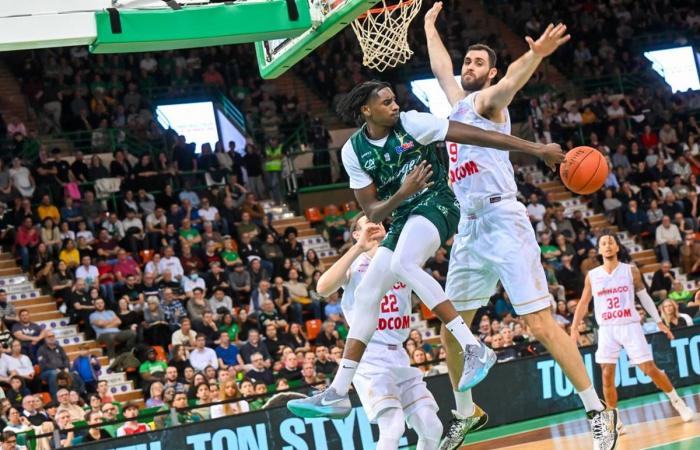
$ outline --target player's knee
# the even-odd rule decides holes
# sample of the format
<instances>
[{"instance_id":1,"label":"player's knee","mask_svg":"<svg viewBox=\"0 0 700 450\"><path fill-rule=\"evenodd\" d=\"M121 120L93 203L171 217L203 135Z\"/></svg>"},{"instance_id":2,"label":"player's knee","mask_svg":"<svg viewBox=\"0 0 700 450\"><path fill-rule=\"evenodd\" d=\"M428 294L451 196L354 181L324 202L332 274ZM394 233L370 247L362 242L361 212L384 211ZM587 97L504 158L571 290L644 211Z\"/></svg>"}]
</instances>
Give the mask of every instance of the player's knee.
<instances>
[{"instance_id":1,"label":"player's knee","mask_svg":"<svg viewBox=\"0 0 700 450\"><path fill-rule=\"evenodd\" d=\"M653 361L649 361L638 364L639 369L645 374L648 375L655 373L658 369Z\"/></svg>"},{"instance_id":2,"label":"player's knee","mask_svg":"<svg viewBox=\"0 0 700 450\"><path fill-rule=\"evenodd\" d=\"M443 432L443 426L436 413L432 408L424 407L417 411L409 417L409 423L420 438L435 442L439 441Z\"/></svg>"},{"instance_id":3,"label":"player's knee","mask_svg":"<svg viewBox=\"0 0 700 450\"><path fill-rule=\"evenodd\" d=\"M403 412L400 408L390 408L380 413L377 419L380 431L380 437L399 440L402 437L405 431L405 418Z\"/></svg>"},{"instance_id":4,"label":"player's knee","mask_svg":"<svg viewBox=\"0 0 700 450\"><path fill-rule=\"evenodd\" d=\"M390 269L393 274L400 279L408 279L411 269L411 263L407 261L400 257L400 254L395 253L391 260Z\"/></svg>"},{"instance_id":5,"label":"player's knee","mask_svg":"<svg viewBox=\"0 0 700 450\"><path fill-rule=\"evenodd\" d=\"M543 310L524 316L526 323L535 337L539 340L545 342L551 341L555 337L556 326L550 315L549 310Z\"/></svg>"},{"instance_id":6,"label":"player's knee","mask_svg":"<svg viewBox=\"0 0 700 450\"><path fill-rule=\"evenodd\" d=\"M602 375L604 380L608 380L612 379L614 382L615 372L615 366L613 365L606 365L601 368Z\"/></svg>"}]
</instances>

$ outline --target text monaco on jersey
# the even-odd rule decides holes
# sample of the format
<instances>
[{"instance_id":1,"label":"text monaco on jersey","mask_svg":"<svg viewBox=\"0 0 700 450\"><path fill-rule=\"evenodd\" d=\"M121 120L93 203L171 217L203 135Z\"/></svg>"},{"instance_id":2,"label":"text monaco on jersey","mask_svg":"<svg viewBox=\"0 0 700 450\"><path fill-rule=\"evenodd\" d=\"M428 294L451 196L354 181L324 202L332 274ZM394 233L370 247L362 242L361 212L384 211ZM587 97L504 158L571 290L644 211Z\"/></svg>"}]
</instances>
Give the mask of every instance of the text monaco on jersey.
<instances>
[{"instance_id":1,"label":"text monaco on jersey","mask_svg":"<svg viewBox=\"0 0 700 450\"><path fill-rule=\"evenodd\" d=\"M598 297L614 294L628 292L630 287L626 286L620 286L616 287L607 289L603 289L597 292L596 295Z\"/></svg>"}]
</instances>

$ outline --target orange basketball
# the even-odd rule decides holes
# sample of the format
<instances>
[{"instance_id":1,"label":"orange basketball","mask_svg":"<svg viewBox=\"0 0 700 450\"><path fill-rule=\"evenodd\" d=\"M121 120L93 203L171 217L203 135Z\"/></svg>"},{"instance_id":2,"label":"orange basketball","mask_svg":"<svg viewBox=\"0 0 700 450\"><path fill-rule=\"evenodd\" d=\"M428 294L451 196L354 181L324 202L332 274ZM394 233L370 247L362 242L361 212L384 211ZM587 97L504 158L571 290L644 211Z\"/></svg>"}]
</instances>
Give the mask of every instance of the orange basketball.
<instances>
[{"instance_id":1,"label":"orange basketball","mask_svg":"<svg viewBox=\"0 0 700 450\"><path fill-rule=\"evenodd\" d=\"M586 146L580 146L571 150L566 154L565 159L560 166L560 176L565 186L570 190L578 194L590 194L599 190L603 185L608 175L608 164L606 159L599 151L594 148Z\"/></svg>"}]
</instances>

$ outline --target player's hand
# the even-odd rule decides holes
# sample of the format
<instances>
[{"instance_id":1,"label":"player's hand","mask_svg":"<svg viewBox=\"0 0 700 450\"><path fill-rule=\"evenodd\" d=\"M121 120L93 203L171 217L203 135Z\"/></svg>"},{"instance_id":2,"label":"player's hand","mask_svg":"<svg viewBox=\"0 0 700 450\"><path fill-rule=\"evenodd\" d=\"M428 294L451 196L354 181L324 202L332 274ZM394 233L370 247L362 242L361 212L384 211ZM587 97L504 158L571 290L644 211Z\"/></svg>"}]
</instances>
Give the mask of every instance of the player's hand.
<instances>
[{"instance_id":1,"label":"player's hand","mask_svg":"<svg viewBox=\"0 0 700 450\"><path fill-rule=\"evenodd\" d=\"M673 334L664 322L658 322L657 327L658 325L659 330L665 334L669 340L674 340L675 338L674 334Z\"/></svg>"},{"instance_id":2,"label":"player's hand","mask_svg":"<svg viewBox=\"0 0 700 450\"><path fill-rule=\"evenodd\" d=\"M400 188L403 195L408 198L414 194L423 190L433 185L435 183L427 181L432 177L432 166L423 160L406 176Z\"/></svg>"},{"instance_id":3,"label":"player's hand","mask_svg":"<svg viewBox=\"0 0 700 450\"><path fill-rule=\"evenodd\" d=\"M550 169L555 170L557 164L561 163L565 158L565 154L561 148L559 144L553 143L548 144L542 144L537 155Z\"/></svg>"},{"instance_id":4,"label":"player's hand","mask_svg":"<svg viewBox=\"0 0 700 450\"><path fill-rule=\"evenodd\" d=\"M377 242L381 241L386 234L384 227L380 224L375 224L367 221L363 228L359 238L357 242L358 247L364 252L371 250Z\"/></svg>"},{"instance_id":5,"label":"player's hand","mask_svg":"<svg viewBox=\"0 0 700 450\"><path fill-rule=\"evenodd\" d=\"M438 16L443 6L442 2L435 2L425 15L424 20L424 27L428 29L435 28L435 23Z\"/></svg>"},{"instance_id":6,"label":"player's hand","mask_svg":"<svg viewBox=\"0 0 700 450\"><path fill-rule=\"evenodd\" d=\"M574 344L578 345L579 333L577 329L574 329L573 326L570 332L570 337Z\"/></svg>"},{"instance_id":7,"label":"player's hand","mask_svg":"<svg viewBox=\"0 0 700 450\"><path fill-rule=\"evenodd\" d=\"M560 46L570 40L570 35L566 34L567 28L565 25L560 23L556 26L549 24L547 28L537 41L534 41L529 35L525 39L533 53L542 58L549 56Z\"/></svg>"}]
</instances>

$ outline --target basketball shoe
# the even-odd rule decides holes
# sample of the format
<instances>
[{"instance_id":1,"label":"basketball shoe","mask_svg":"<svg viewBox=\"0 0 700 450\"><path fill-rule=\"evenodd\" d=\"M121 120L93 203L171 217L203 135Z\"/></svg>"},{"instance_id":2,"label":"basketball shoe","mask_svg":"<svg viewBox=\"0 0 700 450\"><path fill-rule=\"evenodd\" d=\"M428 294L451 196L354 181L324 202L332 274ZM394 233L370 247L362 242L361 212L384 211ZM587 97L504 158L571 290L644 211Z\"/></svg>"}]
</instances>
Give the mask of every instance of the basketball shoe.
<instances>
[{"instance_id":1,"label":"basketball shoe","mask_svg":"<svg viewBox=\"0 0 700 450\"><path fill-rule=\"evenodd\" d=\"M338 394L332 386L323 391L310 397L292 400L287 403L287 408L298 417L309 418L326 417L334 419L338 419L345 418L350 412L352 408L348 394L343 396Z\"/></svg>"},{"instance_id":2,"label":"basketball shoe","mask_svg":"<svg viewBox=\"0 0 700 450\"><path fill-rule=\"evenodd\" d=\"M688 422L694 420L695 412L680 398L676 401L671 401L671 404L673 407L679 414L684 422Z\"/></svg>"},{"instance_id":3,"label":"basketball shoe","mask_svg":"<svg viewBox=\"0 0 700 450\"><path fill-rule=\"evenodd\" d=\"M588 419L591 427L593 439L593 450L615 450L618 437L617 422L618 424L618 415L616 409L606 409L602 411L595 411L587 412Z\"/></svg>"},{"instance_id":4,"label":"basketball shoe","mask_svg":"<svg viewBox=\"0 0 700 450\"><path fill-rule=\"evenodd\" d=\"M466 436L469 432L477 431L485 426L488 421L488 414L481 409L478 405L474 404L474 413L470 416L466 417L453 410L452 413L453 417L448 426L446 434L440 444L439 450L455 450L461 447Z\"/></svg>"},{"instance_id":5,"label":"basketball shoe","mask_svg":"<svg viewBox=\"0 0 700 450\"><path fill-rule=\"evenodd\" d=\"M487 375L491 367L496 363L497 357L494 351L489 348L481 342L476 345L467 345L463 352L464 362L462 374L458 384L457 390L463 392L472 388L484 379Z\"/></svg>"}]
</instances>

